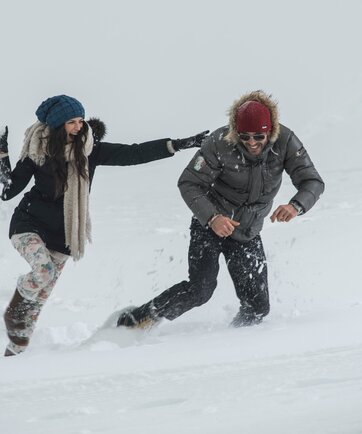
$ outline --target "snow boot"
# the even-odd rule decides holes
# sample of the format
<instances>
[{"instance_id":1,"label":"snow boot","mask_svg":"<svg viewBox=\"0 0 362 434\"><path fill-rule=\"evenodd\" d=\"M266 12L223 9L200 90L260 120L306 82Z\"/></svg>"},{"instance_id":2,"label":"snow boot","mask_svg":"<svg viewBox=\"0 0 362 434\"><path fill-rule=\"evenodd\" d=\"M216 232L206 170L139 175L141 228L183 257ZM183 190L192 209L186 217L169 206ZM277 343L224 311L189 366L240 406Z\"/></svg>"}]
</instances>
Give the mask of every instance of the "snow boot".
<instances>
[{"instance_id":1,"label":"snow boot","mask_svg":"<svg viewBox=\"0 0 362 434\"><path fill-rule=\"evenodd\" d=\"M37 302L29 301L22 297L17 288L13 297L4 314L4 319L8 336L10 341L5 351L4 356L10 356L18 354L26 350L29 343L29 339L34 329L35 324L39 314L40 310Z\"/></svg>"},{"instance_id":2,"label":"snow boot","mask_svg":"<svg viewBox=\"0 0 362 434\"><path fill-rule=\"evenodd\" d=\"M250 306L246 305L247 306L241 306L238 312L235 316L230 324L230 326L238 328L239 327L244 327L256 325L261 323L264 315L256 314Z\"/></svg>"},{"instance_id":3,"label":"snow boot","mask_svg":"<svg viewBox=\"0 0 362 434\"><path fill-rule=\"evenodd\" d=\"M140 307L131 306L122 310L118 319L117 323L117 327L122 326L130 328L143 329L145 330L150 329L160 322L161 318L157 316L154 308L152 303L148 303Z\"/></svg>"}]
</instances>

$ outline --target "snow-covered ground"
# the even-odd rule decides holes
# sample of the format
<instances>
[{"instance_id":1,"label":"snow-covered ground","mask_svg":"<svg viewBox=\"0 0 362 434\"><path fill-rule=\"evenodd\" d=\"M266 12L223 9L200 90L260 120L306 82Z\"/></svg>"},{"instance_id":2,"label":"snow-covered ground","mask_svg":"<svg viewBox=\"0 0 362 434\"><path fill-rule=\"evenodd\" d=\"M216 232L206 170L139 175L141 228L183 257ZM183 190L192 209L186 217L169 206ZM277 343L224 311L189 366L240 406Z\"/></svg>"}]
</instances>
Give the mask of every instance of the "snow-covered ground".
<instances>
[{"instance_id":1,"label":"snow-covered ground","mask_svg":"<svg viewBox=\"0 0 362 434\"><path fill-rule=\"evenodd\" d=\"M322 173L327 183L326 193L312 211L288 224L266 224L263 237L268 257L272 308L264 323L252 328L234 329L227 327L238 306L226 267L222 264L218 287L212 301L172 322L165 322L149 332L132 331L101 327L111 313L125 306L144 302L170 285L186 277L189 211L184 205L175 186L178 174L192 155L190 150L171 159L130 168L98 168L92 193L94 240L83 260L76 264L69 262L40 319L29 350L21 356L0 359L0 432L21 434L60 433L192 433L331 433L356 434L362 432L362 297L359 280L362 201L358 193L362 187L362 170L339 171L327 170ZM3 311L12 294L18 274L27 270L26 265L6 240L7 224L14 202L2 204L0 262L2 271L0 305ZM288 200L293 189L287 176L276 203ZM6 341L4 325L0 325L0 347L4 348ZM145 182L139 186L140 175Z\"/></svg>"}]
</instances>

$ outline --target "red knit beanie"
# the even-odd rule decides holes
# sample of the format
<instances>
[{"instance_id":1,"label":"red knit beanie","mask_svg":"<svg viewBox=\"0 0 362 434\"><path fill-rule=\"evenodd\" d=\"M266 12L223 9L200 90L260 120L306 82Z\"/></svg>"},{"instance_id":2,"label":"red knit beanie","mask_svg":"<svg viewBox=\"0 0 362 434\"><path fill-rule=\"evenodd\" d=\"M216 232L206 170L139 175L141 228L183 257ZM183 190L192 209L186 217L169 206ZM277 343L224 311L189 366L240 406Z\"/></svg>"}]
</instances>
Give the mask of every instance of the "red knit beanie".
<instances>
[{"instance_id":1,"label":"red knit beanie","mask_svg":"<svg viewBox=\"0 0 362 434\"><path fill-rule=\"evenodd\" d=\"M236 127L238 132L267 132L271 131L272 127L270 112L268 108L264 105L256 101L247 101L238 108L236 114Z\"/></svg>"}]
</instances>

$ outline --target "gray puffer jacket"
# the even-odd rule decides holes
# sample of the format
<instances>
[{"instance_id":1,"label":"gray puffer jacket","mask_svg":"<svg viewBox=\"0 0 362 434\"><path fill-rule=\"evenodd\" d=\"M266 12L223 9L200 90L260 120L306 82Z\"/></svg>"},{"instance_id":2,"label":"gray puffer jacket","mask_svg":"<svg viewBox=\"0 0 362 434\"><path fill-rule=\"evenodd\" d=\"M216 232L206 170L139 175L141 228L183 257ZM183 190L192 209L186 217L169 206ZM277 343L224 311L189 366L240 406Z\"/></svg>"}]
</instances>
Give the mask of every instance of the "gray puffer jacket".
<instances>
[{"instance_id":1,"label":"gray puffer jacket","mask_svg":"<svg viewBox=\"0 0 362 434\"><path fill-rule=\"evenodd\" d=\"M281 185L283 170L287 172L298 192L291 199L301 205L305 213L314 205L324 190L324 184L302 143L292 131L279 123L276 105L264 92L258 91L244 96L234 104L230 111L230 124L216 130L204 141L202 146L181 175L178 184L183 198L197 219L205 226L214 214L223 214L241 223L234 231L232 237L240 241L246 241L252 239L261 231L265 217L269 214L275 197ZM268 106L272 115L273 130L269 142L259 156L250 155L239 141L234 122L236 108L248 100L257 100Z\"/></svg>"}]
</instances>

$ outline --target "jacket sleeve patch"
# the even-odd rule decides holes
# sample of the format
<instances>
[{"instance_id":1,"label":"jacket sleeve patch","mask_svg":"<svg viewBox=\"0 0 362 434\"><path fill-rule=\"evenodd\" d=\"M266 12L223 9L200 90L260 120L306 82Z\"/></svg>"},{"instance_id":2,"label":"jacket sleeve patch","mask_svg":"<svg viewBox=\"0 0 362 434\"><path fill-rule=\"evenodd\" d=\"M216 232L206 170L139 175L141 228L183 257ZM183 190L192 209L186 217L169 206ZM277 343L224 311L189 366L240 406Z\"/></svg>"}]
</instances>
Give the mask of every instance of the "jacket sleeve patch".
<instances>
[{"instance_id":1,"label":"jacket sleeve patch","mask_svg":"<svg viewBox=\"0 0 362 434\"><path fill-rule=\"evenodd\" d=\"M199 171L206 165L205 159L201 156L198 156L195 161L194 164L194 170Z\"/></svg>"}]
</instances>

